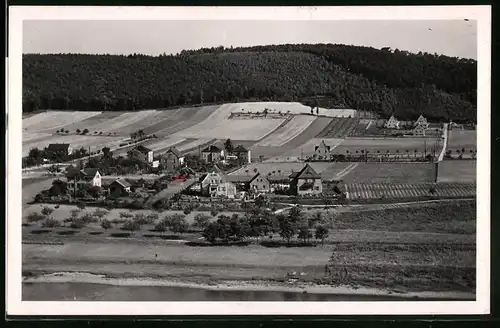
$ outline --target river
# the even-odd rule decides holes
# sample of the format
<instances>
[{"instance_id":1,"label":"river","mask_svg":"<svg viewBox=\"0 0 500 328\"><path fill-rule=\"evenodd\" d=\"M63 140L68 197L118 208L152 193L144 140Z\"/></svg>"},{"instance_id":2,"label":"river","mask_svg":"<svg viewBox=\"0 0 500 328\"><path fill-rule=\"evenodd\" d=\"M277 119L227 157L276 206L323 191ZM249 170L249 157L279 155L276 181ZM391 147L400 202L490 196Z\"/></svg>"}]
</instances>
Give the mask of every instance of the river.
<instances>
[{"instance_id":1,"label":"river","mask_svg":"<svg viewBox=\"0 0 500 328\"><path fill-rule=\"evenodd\" d=\"M23 301L408 301L409 299L397 295L391 296L357 295L323 294L304 293L300 292L266 291L208 290L199 288L160 286L119 286L85 283L41 283L23 283L22 294ZM436 300L419 298L413 300L424 301ZM443 302L447 299L438 299Z\"/></svg>"}]
</instances>

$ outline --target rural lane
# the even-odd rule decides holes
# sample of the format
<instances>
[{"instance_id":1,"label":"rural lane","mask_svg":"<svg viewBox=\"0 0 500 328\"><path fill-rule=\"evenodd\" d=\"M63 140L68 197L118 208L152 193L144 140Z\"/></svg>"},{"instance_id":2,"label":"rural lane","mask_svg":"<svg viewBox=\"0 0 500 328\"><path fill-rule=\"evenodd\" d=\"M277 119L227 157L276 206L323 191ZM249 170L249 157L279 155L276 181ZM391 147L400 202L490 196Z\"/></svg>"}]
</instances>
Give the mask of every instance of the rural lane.
<instances>
[{"instance_id":1,"label":"rural lane","mask_svg":"<svg viewBox=\"0 0 500 328\"><path fill-rule=\"evenodd\" d=\"M448 136L449 132L448 127L448 123L444 123L443 130L443 134L444 138L443 143L443 147L440 153L438 158L438 162L444 161L443 160L447 148Z\"/></svg>"}]
</instances>

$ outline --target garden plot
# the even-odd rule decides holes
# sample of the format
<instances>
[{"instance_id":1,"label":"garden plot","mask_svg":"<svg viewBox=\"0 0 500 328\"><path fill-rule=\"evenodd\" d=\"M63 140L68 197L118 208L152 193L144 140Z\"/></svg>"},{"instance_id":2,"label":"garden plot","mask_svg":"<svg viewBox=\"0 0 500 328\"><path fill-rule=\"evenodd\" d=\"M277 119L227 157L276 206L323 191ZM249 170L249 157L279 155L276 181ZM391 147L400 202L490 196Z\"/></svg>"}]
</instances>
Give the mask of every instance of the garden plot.
<instances>
[{"instance_id":1,"label":"garden plot","mask_svg":"<svg viewBox=\"0 0 500 328\"><path fill-rule=\"evenodd\" d=\"M252 112L263 112L266 107L270 113L275 113L282 112L280 113L301 114L311 114L311 107L295 102L248 102L246 103L242 103L234 104L236 108L235 112L245 113ZM331 109L319 108L319 115L331 117L347 117L356 115L356 110L350 109ZM314 110L314 115L316 115L316 107Z\"/></svg>"},{"instance_id":2,"label":"garden plot","mask_svg":"<svg viewBox=\"0 0 500 328\"><path fill-rule=\"evenodd\" d=\"M447 183L433 184L405 184L383 183L373 184L356 183L352 184L347 184L346 189L349 199L367 199L390 198L406 198L430 196L441 197L473 197L476 193L476 188L474 184ZM433 193L430 192L431 189L435 189Z\"/></svg>"},{"instance_id":3,"label":"garden plot","mask_svg":"<svg viewBox=\"0 0 500 328\"><path fill-rule=\"evenodd\" d=\"M293 139L304 131L310 125L315 121L316 117L312 116L300 115L295 115L291 120L268 136L261 141L256 144L256 146L273 147L279 147Z\"/></svg>"},{"instance_id":4,"label":"garden plot","mask_svg":"<svg viewBox=\"0 0 500 328\"><path fill-rule=\"evenodd\" d=\"M313 138L298 147L286 152L281 155L283 157L295 157L302 156L307 157L313 155L315 151L315 147L320 145L321 142L324 141L326 145L331 147L330 150L333 151L338 145L342 143L344 139L320 138Z\"/></svg>"},{"instance_id":5,"label":"garden plot","mask_svg":"<svg viewBox=\"0 0 500 328\"><path fill-rule=\"evenodd\" d=\"M339 154L354 154L368 151L372 154L398 154L411 157L417 156L421 156L424 154L432 154L434 148L436 153L438 153L442 147L442 143L441 139L431 138L409 138L403 137L401 138L348 138L335 148L335 152Z\"/></svg>"},{"instance_id":6,"label":"garden plot","mask_svg":"<svg viewBox=\"0 0 500 328\"><path fill-rule=\"evenodd\" d=\"M453 153L463 152L463 157L471 157L472 153L470 152L477 150L477 134L476 130L450 130L447 145L447 150Z\"/></svg>"},{"instance_id":7,"label":"garden plot","mask_svg":"<svg viewBox=\"0 0 500 328\"><path fill-rule=\"evenodd\" d=\"M113 112L110 111L106 112L101 112L100 114L92 116L80 121L72 123L67 124L61 127L44 130L44 132L50 133L54 133L61 128L68 131L73 134L78 130L90 129L95 126L102 123L109 122L110 120L123 114L123 112ZM76 113L75 111L71 113Z\"/></svg>"},{"instance_id":8,"label":"garden plot","mask_svg":"<svg viewBox=\"0 0 500 328\"><path fill-rule=\"evenodd\" d=\"M434 182L435 176L435 165L432 163L357 163L360 164L342 178L347 183L417 183Z\"/></svg>"},{"instance_id":9,"label":"garden plot","mask_svg":"<svg viewBox=\"0 0 500 328\"><path fill-rule=\"evenodd\" d=\"M124 113L121 115L113 118L104 122L96 124L95 125L86 127L91 133L95 131L99 132L108 133L112 131L116 131L116 130L125 126L133 124L147 117L148 116L152 115L157 111L151 110L145 110L147 111L130 112Z\"/></svg>"},{"instance_id":10,"label":"garden plot","mask_svg":"<svg viewBox=\"0 0 500 328\"><path fill-rule=\"evenodd\" d=\"M438 163L438 182L476 182L477 174L477 162L474 160L445 160Z\"/></svg>"}]
</instances>

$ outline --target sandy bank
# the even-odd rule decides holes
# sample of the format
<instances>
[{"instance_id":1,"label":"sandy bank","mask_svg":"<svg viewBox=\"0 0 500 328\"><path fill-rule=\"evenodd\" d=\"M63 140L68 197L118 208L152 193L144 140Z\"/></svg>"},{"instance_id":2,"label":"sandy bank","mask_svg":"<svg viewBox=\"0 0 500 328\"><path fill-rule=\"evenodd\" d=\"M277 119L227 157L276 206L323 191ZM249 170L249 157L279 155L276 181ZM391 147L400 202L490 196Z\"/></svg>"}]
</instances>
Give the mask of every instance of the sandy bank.
<instances>
[{"instance_id":1,"label":"sandy bank","mask_svg":"<svg viewBox=\"0 0 500 328\"><path fill-rule=\"evenodd\" d=\"M101 275L87 273L71 272L58 272L54 273L33 277L27 277L23 279L23 283L78 283L103 284L117 286L172 287L193 288L209 290L228 291L266 291L319 294L342 295L377 296L396 296L399 298L418 299L420 298L468 300L476 299L474 293L460 292L435 292L431 291L415 292L407 292L403 293L385 290L370 288L355 288L348 286L334 286L299 283L294 282L286 283L282 283L266 281L233 281L223 280L208 284L193 282L188 282L172 278L167 279L147 278L112 278Z\"/></svg>"}]
</instances>

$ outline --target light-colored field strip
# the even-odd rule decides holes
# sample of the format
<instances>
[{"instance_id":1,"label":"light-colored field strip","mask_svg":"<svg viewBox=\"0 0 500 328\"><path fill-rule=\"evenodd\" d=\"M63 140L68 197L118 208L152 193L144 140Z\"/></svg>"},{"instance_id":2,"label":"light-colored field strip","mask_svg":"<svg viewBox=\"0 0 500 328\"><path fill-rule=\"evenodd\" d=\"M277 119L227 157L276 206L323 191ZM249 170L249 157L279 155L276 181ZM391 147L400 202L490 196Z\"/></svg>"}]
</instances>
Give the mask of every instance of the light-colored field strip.
<instances>
[{"instance_id":1,"label":"light-colored field strip","mask_svg":"<svg viewBox=\"0 0 500 328\"><path fill-rule=\"evenodd\" d=\"M154 140L156 141L150 143L146 142L144 145L151 149L155 151L169 147L173 146L186 140L185 138L180 137L176 136L172 136L172 137L163 138L160 140Z\"/></svg>"},{"instance_id":2,"label":"light-colored field strip","mask_svg":"<svg viewBox=\"0 0 500 328\"><path fill-rule=\"evenodd\" d=\"M137 120L133 121L126 122L123 126L109 130L108 129L107 133L115 133L118 135L129 135L132 133L150 126L164 119L170 115L169 111L153 110L155 111L146 111L150 114L143 116L142 114L137 116Z\"/></svg>"},{"instance_id":3,"label":"light-colored field strip","mask_svg":"<svg viewBox=\"0 0 500 328\"><path fill-rule=\"evenodd\" d=\"M177 149L182 152L187 151L200 146L204 146L206 144L212 142L210 141L214 141L214 139L197 139L195 141L178 146Z\"/></svg>"},{"instance_id":4,"label":"light-colored field strip","mask_svg":"<svg viewBox=\"0 0 500 328\"><path fill-rule=\"evenodd\" d=\"M224 121L228 119L232 112L238 108L236 104L226 104L219 107L203 121L195 125L177 133L179 135L188 138L196 138L206 130L211 130L216 127Z\"/></svg>"},{"instance_id":5,"label":"light-colored field strip","mask_svg":"<svg viewBox=\"0 0 500 328\"><path fill-rule=\"evenodd\" d=\"M280 128L275 132L270 135L255 145L259 146L278 147L290 141L304 131L316 118L313 116L297 115L284 126Z\"/></svg>"},{"instance_id":6,"label":"light-colored field strip","mask_svg":"<svg viewBox=\"0 0 500 328\"><path fill-rule=\"evenodd\" d=\"M42 139L49 137L52 137L52 135L48 133L32 132L23 131L23 137L22 135L23 140L23 144L33 140L37 140Z\"/></svg>"},{"instance_id":7,"label":"light-colored field strip","mask_svg":"<svg viewBox=\"0 0 500 328\"><path fill-rule=\"evenodd\" d=\"M157 111L153 110L145 110L147 111L142 111L125 113L119 116L113 118L107 121L99 123L94 125L87 128L91 131L101 131L104 133L108 133L108 131L112 131L128 125L130 125L143 119L150 115L152 115Z\"/></svg>"},{"instance_id":8,"label":"light-colored field strip","mask_svg":"<svg viewBox=\"0 0 500 328\"><path fill-rule=\"evenodd\" d=\"M37 114L29 117L22 120L22 126L23 130L37 131L36 130L36 128L35 128L37 124L43 124L46 122L51 122L53 117L57 116L57 112L53 111L48 111L46 112L39 113Z\"/></svg>"},{"instance_id":9,"label":"light-colored field strip","mask_svg":"<svg viewBox=\"0 0 500 328\"><path fill-rule=\"evenodd\" d=\"M58 129L67 125L76 123L84 120L91 117L101 114L103 112L93 111L89 112L75 111L54 111L55 115L50 114L50 120L43 120L38 123L34 124L27 128L28 131L41 132L49 132L44 130Z\"/></svg>"},{"instance_id":10,"label":"light-colored field strip","mask_svg":"<svg viewBox=\"0 0 500 328\"><path fill-rule=\"evenodd\" d=\"M211 129L204 130L196 132L196 137L223 139L231 138L229 139L250 140L259 140L277 128L284 120L274 119L257 119L253 120L225 120L221 122L216 126Z\"/></svg>"}]
</instances>

